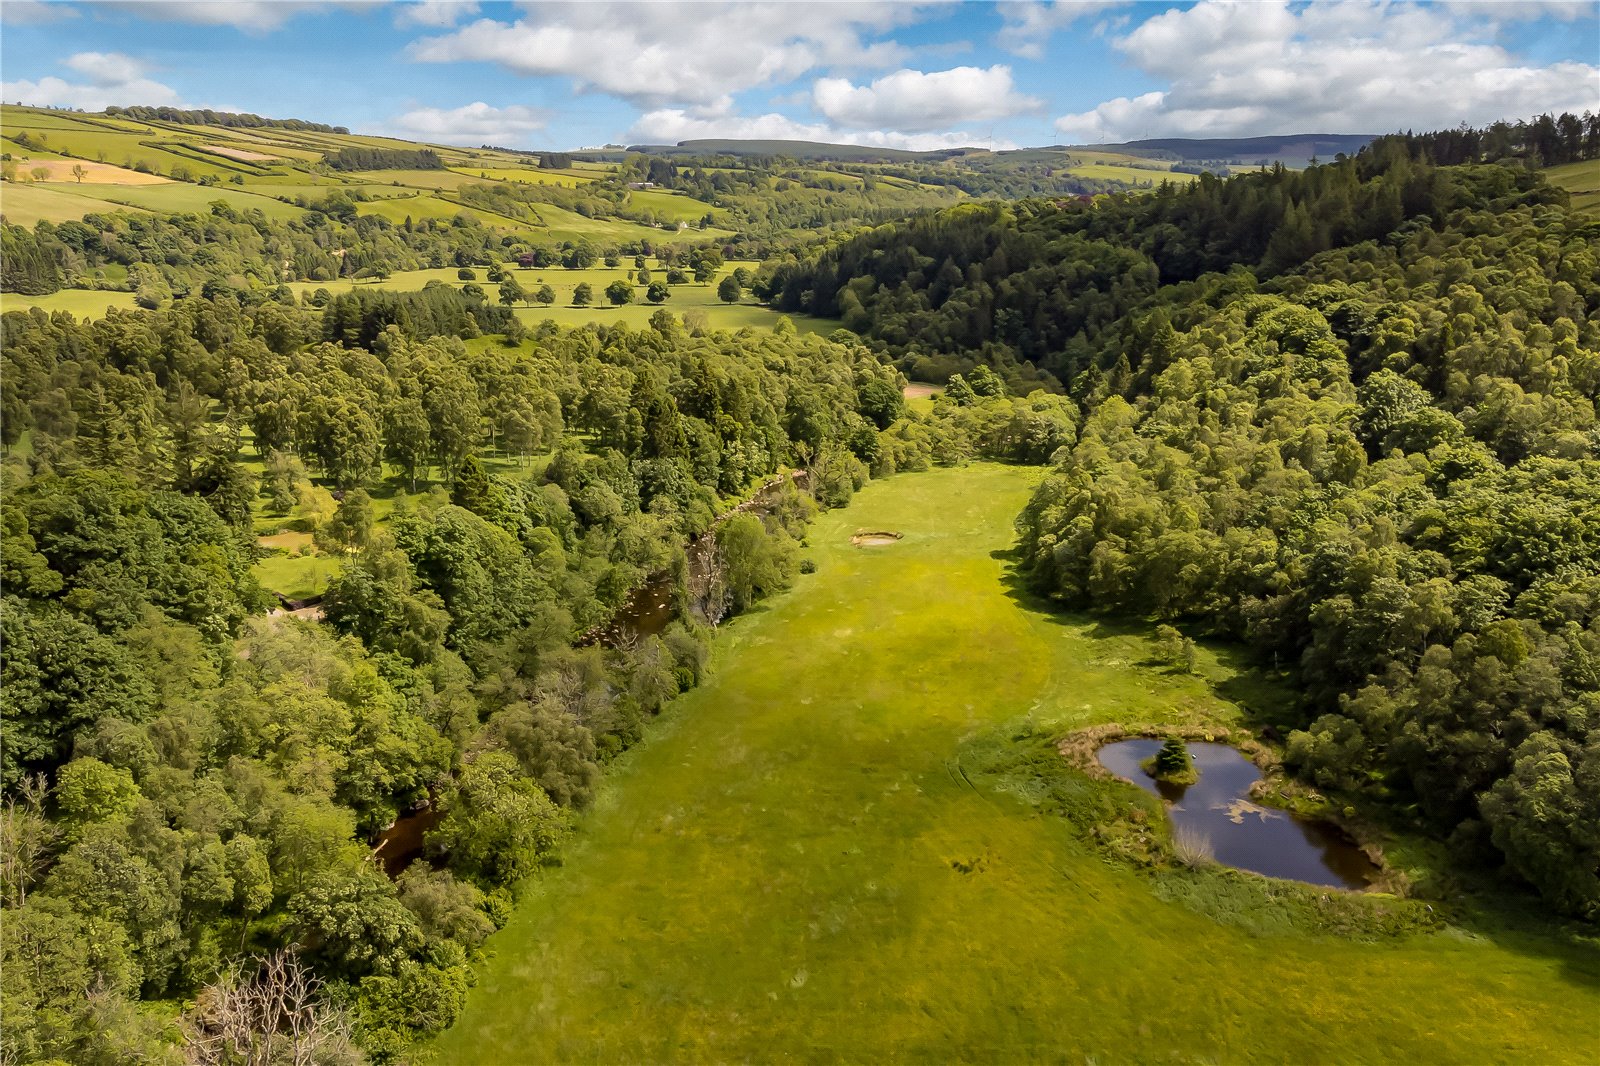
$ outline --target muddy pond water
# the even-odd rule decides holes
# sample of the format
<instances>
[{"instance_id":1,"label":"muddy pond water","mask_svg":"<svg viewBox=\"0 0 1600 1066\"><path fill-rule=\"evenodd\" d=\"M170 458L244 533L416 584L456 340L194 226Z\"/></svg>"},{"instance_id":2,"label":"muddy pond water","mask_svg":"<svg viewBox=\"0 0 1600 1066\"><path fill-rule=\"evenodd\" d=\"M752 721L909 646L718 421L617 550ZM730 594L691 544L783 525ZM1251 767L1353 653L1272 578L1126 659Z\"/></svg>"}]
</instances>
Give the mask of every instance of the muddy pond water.
<instances>
[{"instance_id":1,"label":"muddy pond water","mask_svg":"<svg viewBox=\"0 0 1600 1066\"><path fill-rule=\"evenodd\" d=\"M1366 887L1379 873L1366 854L1333 825L1301 820L1284 810L1257 805L1249 799L1251 786L1262 777L1260 770L1237 750L1225 744L1198 742L1187 745L1200 776L1195 784L1186 786L1156 781L1140 766L1162 747L1161 739L1131 739L1106 744L1096 754L1102 766L1164 800L1175 828L1185 828L1208 839L1216 862L1269 876L1355 890Z\"/></svg>"}]
</instances>

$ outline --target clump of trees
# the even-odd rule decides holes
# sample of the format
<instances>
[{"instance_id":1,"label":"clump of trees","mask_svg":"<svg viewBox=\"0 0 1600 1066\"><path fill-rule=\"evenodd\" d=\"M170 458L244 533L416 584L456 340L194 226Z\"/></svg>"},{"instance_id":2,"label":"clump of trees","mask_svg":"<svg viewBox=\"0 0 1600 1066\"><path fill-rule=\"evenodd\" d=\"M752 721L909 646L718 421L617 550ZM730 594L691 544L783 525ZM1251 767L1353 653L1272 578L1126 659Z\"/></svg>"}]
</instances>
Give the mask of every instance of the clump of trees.
<instances>
[{"instance_id":1,"label":"clump of trees","mask_svg":"<svg viewBox=\"0 0 1600 1066\"><path fill-rule=\"evenodd\" d=\"M351 146L339 149L324 156L324 163L330 168L337 171L401 170L438 170L446 168L443 160L432 149L399 149Z\"/></svg>"}]
</instances>

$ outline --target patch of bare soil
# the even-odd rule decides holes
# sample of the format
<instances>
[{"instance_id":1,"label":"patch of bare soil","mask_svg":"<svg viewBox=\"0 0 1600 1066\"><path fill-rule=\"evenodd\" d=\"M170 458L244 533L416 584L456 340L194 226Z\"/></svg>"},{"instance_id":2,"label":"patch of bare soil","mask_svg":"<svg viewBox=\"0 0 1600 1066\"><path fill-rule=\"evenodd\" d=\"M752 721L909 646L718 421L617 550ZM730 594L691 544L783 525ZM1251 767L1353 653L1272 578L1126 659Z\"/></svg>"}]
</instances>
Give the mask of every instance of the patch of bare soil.
<instances>
[{"instance_id":1,"label":"patch of bare soil","mask_svg":"<svg viewBox=\"0 0 1600 1066\"><path fill-rule=\"evenodd\" d=\"M851 538L851 543L857 547L875 547L891 545L902 539L903 534L892 531L879 531L859 530Z\"/></svg>"}]
</instances>

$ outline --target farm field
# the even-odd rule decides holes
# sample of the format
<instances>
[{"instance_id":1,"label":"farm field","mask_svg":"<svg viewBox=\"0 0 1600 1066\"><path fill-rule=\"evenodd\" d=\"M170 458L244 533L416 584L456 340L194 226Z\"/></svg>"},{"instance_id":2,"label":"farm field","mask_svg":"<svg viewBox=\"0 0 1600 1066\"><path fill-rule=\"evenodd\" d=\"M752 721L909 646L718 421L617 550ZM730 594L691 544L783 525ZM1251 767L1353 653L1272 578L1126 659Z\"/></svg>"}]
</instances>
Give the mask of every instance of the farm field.
<instances>
[{"instance_id":1,"label":"farm field","mask_svg":"<svg viewBox=\"0 0 1600 1066\"><path fill-rule=\"evenodd\" d=\"M0 312L24 310L37 307L47 312L66 311L80 318L94 318L103 317L107 308L132 309L135 305L133 292L101 290L65 289L46 295L30 295L7 293L0 295Z\"/></svg>"},{"instance_id":2,"label":"farm field","mask_svg":"<svg viewBox=\"0 0 1600 1066\"><path fill-rule=\"evenodd\" d=\"M1550 182L1567 190L1571 195L1572 207L1590 214L1600 214L1600 160L1590 160L1551 168L1543 172Z\"/></svg>"},{"instance_id":3,"label":"farm field","mask_svg":"<svg viewBox=\"0 0 1600 1066\"><path fill-rule=\"evenodd\" d=\"M105 204L81 197L63 187L7 182L0 186L0 214L8 223L30 227L41 221L60 222L81 219L86 213L107 210Z\"/></svg>"},{"instance_id":4,"label":"farm field","mask_svg":"<svg viewBox=\"0 0 1600 1066\"><path fill-rule=\"evenodd\" d=\"M849 508L822 515L808 534L817 573L717 636L710 682L672 703L646 740L612 771L557 866L537 879L492 947L460 1021L419 1055L421 1062L716 1061L1580 1062L1591 1059L1600 988L1593 955L1555 939L1488 927L1366 940L1272 925L1274 897L1257 895L1256 931L1159 895L1152 879L1112 864L1063 817L1032 806L1058 757L1033 738L1103 721L1236 723L1243 712L1211 686L1241 679L1206 649L1196 678L1144 666L1152 648L1142 631L1049 613L1010 592L1004 555L1036 471L981 464L871 482ZM1249 896L1246 874L1177 875L1178 884ZM861 550L848 541L856 529L902 531L903 541Z\"/></svg>"},{"instance_id":5,"label":"farm field","mask_svg":"<svg viewBox=\"0 0 1600 1066\"><path fill-rule=\"evenodd\" d=\"M556 185L570 187L595 181L602 175L595 173L584 173L573 170L560 169L554 170L529 167L482 167L460 166L449 171L471 180L486 180L507 181L516 183Z\"/></svg>"},{"instance_id":6,"label":"farm field","mask_svg":"<svg viewBox=\"0 0 1600 1066\"><path fill-rule=\"evenodd\" d=\"M259 209L269 218L285 219L303 217L304 210L265 195L256 195L226 187L206 187L191 183L167 182L153 185L89 184L70 183L49 187L60 194L64 198L51 203L49 207L63 213L77 209L69 218L81 218L87 214L129 207L160 213L207 213L212 202L221 200L241 211ZM8 202L15 190L8 186L0 195Z\"/></svg>"}]
</instances>

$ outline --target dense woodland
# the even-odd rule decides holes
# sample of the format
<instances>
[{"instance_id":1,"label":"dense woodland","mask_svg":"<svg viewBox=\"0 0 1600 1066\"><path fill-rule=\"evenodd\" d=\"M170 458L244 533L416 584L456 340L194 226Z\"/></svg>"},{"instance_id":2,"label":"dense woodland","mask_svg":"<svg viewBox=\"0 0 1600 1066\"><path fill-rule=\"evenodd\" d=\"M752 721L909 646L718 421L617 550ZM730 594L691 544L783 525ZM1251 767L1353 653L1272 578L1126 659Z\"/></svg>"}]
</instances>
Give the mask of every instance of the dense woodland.
<instances>
[{"instance_id":1,"label":"dense woodland","mask_svg":"<svg viewBox=\"0 0 1600 1066\"><path fill-rule=\"evenodd\" d=\"M1008 383L1062 382L1084 411L1079 443L1055 457L1055 471L1019 520L1028 572L1039 588L1071 606L1180 621L1246 643L1267 667L1291 669L1305 697L1287 755L1302 774L1326 788L1381 797L1446 837L1458 858L1503 865L1569 915L1600 915L1600 422L1600 224L1565 211L1565 196L1522 162L1440 168L1429 159L1456 151L1461 132L1381 139L1358 156L1296 174L1282 169L1085 207L1044 203L964 206L868 232L768 274L771 297L783 307L836 315L889 350L914 377L992 366ZM1584 124L1565 116L1482 133L1506 139L1505 155L1535 147L1544 127L1581 134Z\"/></svg>"},{"instance_id":2,"label":"dense woodland","mask_svg":"<svg viewBox=\"0 0 1600 1066\"><path fill-rule=\"evenodd\" d=\"M569 811L586 803L602 765L638 738L647 719L704 671L706 626L793 580L811 496L784 489L763 518L742 514L716 527L717 587L694 590L695 611L661 635L611 648L578 644L649 573L683 567L684 545L734 499L782 468L802 467L823 504L842 504L869 475L963 460L976 449L1037 462L1074 436L1071 404L1045 395L982 412L953 408L928 421L903 418L900 377L860 346L797 338L792 331L689 336L664 311L651 330L541 330L522 343L478 335L511 319L455 292L346 294L319 309L214 288L161 312L118 312L92 324L38 311L6 315L7 424L29 427L6 461L3 683L8 734L3 758L7 1055L14 1059L167 1055L159 1017L134 1010L136 997L198 1001L183 1023L194 1040L222 1031L236 957L294 944L324 990L319 1018L379 1058L450 1022L465 995L469 958L508 910L517 883L554 853ZM317 541L347 560L324 600L324 625L263 616L270 602L252 576L255 510L315 529ZM427 803L444 812L423 862L392 882L369 856L372 840L402 811Z\"/></svg>"},{"instance_id":3,"label":"dense woodland","mask_svg":"<svg viewBox=\"0 0 1600 1066\"><path fill-rule=\"evenodd\" d=\"M1 679L8 735L0 763L5 1060L178 1061L178 1037L198 1046L285 1023L249 1015L242 959L262 955L310 990L299 1013L326 1061L391 1057L459 1012L475 955L592 794L601 770L706 669L708 632L729 615L798 579L808 516L876 477L984 456L1051 467L1018 523L1025 576L1065 606L1156 619L1241 643L1304 692L1284 742L1291 767L1318 787L1426 825L1458 860L1501 868L1567 915L1600 918L1600 226L1565 210L1564 195L1523 164L1435 165L1443 142L1394 137L1351 159L1097 201L959 205L773 258L756 281L779 307L841 316L849 329L826 341L779 330L707 334L660 311L647 329L527 327L479 293L360 291L296 299L280 282L551 255L466 220L399 225L334 209L291 224L215 206L207 216L106 216L4 232L7 291L39 292L121 271L151 306L89 322L36 310L4 315ZM342 562L317 623L280 615L251 572L261 516L308 531ZM659 635L610 647L584 641L647 576L676 573L682 619ZM391 879L370 849L385 825L423 805L442 814L421 861ZM950 381L931 415L906 410L901 371ZM776 474L785 478L766 514L720 515ZM685 546L709 533L717 580L691 582ZM721 179L679 163L666 181Z\"/></svg>"}]
</instances>

